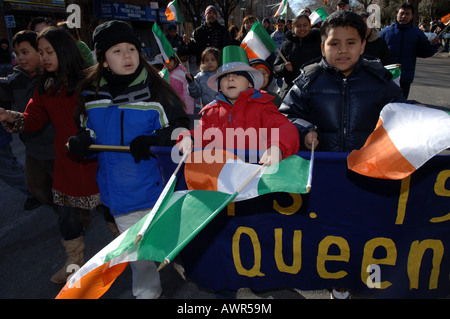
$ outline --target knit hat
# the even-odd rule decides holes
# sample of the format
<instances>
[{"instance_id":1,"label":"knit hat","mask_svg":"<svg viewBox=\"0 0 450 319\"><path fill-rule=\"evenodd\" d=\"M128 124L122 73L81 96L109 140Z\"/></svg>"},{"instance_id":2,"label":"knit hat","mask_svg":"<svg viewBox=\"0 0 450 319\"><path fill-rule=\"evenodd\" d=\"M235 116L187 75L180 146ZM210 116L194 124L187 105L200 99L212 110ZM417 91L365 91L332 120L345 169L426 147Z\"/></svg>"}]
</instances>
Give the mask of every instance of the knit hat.
<instances>
[{"instance_id":1,"label":"knit hat","mask_svg":"<svg viewBox=\"0 0 450 319\"><path fill-rule=\"evenodd\" d=\"M225 75L231 73L235 73L243 76L250 80L248 81L253 84L254 89L259 90L263 82L263 75L257 70L253 68L249 65L248 57L246 52L243 48L239 46L232 45L223 48L221 60L222 64L218 70L217 73L210 77L207 82L208 87L217 92L219 91L219 80Z\"/></svg>"},{"instance_id":2,"label":"knit hat","mask_svg":"<svg viewBox=\"0 0 450 319\"><path fill-rule=\"evenodd\" d=\"M212 10L216 12L216 15L218 11L216 7L212 5L209 5L205 10L205 11L204 15L205 13L205 17L207 13Z\"/></svg>"},{"instance_id":3,"label":"knit hat","mask_svg":"<svg viewBox=\"0 0 450 319\"><path fill-rule=\"evenodd\" d=\"M114 20L103 23L94 30L93 36L93 40L97 57L103 55L108 49L117 44L124 42L134 44L139 53L141 49L141 44L136 34L132 28L126 22Z\"/></svg>"}]
</instances>

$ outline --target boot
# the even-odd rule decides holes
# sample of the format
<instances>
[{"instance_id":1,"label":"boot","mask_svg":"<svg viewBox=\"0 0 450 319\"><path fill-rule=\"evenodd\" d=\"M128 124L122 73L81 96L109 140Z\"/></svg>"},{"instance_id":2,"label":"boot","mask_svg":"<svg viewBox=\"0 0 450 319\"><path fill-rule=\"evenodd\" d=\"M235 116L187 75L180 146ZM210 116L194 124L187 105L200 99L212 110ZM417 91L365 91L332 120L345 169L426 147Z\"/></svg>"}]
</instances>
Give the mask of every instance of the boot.
<instances>
[{"instance_id":1,"label":"boot","mask_svg":"<svg viewBox=\"0 0 450 319\"><path fill-rule=\"evenodd\" d=\"M63 267L56 273L51 277L50 281L56 284L65 284L68 278L74 270L78 270L75 265L81 267L84 263L84 251L85 247L84 243L83 236L81 236L72 240L62 240L62 244L66 251L67 259Z\"/></svg>"},{"instance_id":2,"label":"boot","mask_svg":"<svg viewBox=\"0 0 450 319\"><path fill-rule=\"evenodd\" d=\"M113 234L113 235L116 239L120 234L120 232L115 222L110 222L108 221L107 223L108 227Z\"/></svg>"}]
</instances>

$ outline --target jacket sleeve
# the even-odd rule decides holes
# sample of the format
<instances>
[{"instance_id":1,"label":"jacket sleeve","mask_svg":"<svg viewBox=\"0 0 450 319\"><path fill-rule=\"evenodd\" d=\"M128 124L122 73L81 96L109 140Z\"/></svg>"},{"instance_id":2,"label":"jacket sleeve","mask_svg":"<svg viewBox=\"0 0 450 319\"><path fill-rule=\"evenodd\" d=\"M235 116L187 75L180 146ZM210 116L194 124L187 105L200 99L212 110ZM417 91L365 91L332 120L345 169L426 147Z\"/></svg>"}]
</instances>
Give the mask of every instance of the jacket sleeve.
<instances>
[{"instance_id":1,"label":"jacket sleeve","mask_svg":"<svg viewBox=\"0 0 450 319\"><path fill-rule=\"evenodd\" d=\"M288 72L285 68L285 63L283 59L282 59L280 55L278 55L275 60L274 64L273 65L273 70L274 76L278 78L283 77L284 77L286 72ZM286 54L287 49L285 48L289 45L290 41L285 41L282 45L280 49L280 51L285 57L289 55Z\"/></svg>"},{"instance_id":2,"label":"jacket sleeve","mask_svg":"<svg viewBox=\"0 0 450 319\"><path fill-rule=\"evenodd\" d=\"M271 103L265 107L263 120L264 122L264 127L267 128L267 146L269 147L275 145L281 149L283 153L283 158L296 154L299 150L300 147L299 136L298 132L294 125L282 114L278 110L276 106L272 103Z\"/></svg>"},{"instance_id":3,"label":"jacket sleeve","mask_svg":"<svg viewBox=\"0 0 450 319\"><path fill-rule=\"evenodd\" d=\"M423 32L419 29L417 29L421 32L417 32L417 38L418 36L417 45L417 57L425 58L433 56L437 51L439 46L439 44L433 45L432 46L428 39Z\"/></svg>"}]
</instances>

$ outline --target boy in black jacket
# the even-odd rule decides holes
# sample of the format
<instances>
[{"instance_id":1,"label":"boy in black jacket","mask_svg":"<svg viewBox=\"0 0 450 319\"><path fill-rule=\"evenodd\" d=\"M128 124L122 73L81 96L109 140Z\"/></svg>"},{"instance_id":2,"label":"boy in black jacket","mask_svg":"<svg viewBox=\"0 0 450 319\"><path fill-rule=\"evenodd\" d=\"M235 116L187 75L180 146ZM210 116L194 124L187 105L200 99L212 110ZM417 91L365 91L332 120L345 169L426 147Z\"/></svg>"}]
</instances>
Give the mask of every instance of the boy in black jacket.
<instances>
[{"instance_id":1,"label":"boy in black jacket","mask_svg":"<svg viewBox=\"0 0 450 319\"><path fill-rule=\"evenodd\" d=\"M321 34L322 42L321 47L323 56L320 62L309 64L302 69L299 77L294 81L294 85L284 99L280 109L299 129L302 145L311 150L313 140L317 150L331 152L348 152L362 147L368 137L373 131L378 120L381 109L387 104L393 102L406 102L401 90L392 80L392 75L377 61L369 61L362 57L365 46L366 25L358 14L348 11L337 11L329 16L324 22L321 28Z\"/></svg>"}]
</instances>

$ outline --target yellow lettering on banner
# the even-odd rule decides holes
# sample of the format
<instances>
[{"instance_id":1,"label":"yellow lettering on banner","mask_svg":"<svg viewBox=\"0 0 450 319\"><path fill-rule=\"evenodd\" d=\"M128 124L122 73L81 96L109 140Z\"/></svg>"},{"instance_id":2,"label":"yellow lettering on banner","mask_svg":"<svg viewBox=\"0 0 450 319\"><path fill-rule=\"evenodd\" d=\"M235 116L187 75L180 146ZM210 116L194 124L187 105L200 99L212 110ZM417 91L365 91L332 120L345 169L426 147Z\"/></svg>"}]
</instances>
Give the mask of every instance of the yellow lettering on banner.
<instances>
[{"instance_id":1,"label":"yellow lettering on banner","mask_svg":"<svg viewBox=\"0 0 450 319\"><path fill-rule=\"evenodd\" d=\"M409 278L410 284L410 290L414 289L418 289L420 268L422 263L422 259L424 254L427 249L433 249L432 267L429 284L429 289L436 289L438 285L438 280L440 269L440 265L443 257L444 251L444 247L442 241L433 239L428 239L420 242L418 241L414 241L411 246L410 252L408 258L407 269L407 273Z\"/></svg>"},{"instance_id":2,"label":"yellow lettering on banner","mask_svg":"<svg viewBox=\"0 0 450 319\"><path fill-rule=\"evenodd\" d=\"M446 189L445 186L446 181L450 178L450 170L444 170L438 174L434 188L436 195L441 196L450 197L450 189Z\"/></svg>"},{"instance_id":3,"label":"yellow lettering on banner","mask_svg":"<svg viewBox=\"0 0 450 319\"><path fill-rule=\"evenodd\" d=\"M411 176L409 176L401 180L401 186L399 200L398 205L397 216L395 224L399 225L403 224L406 212L406 206L409 194Z\"/></svg>"},{"instance_id":4,"label":"yellow lettering on banner","mask_svg":"<svg viewBox=\"0 0 450 319\"><path fill-rule=\"evenodd\" d=\"M288 193L293 198L293 202L290 206L286 207L280 206L276 200L274 200L273 205L273 209L280 213L284 215L292 215L294 214L301 208L302 204L302 199L301 194Z\"/></svg>"},{"instance_id":5,"label":"yellow lettering on banner","mask_svg":"<svg viewBox=\"0 0 450 319\"><path fill-rule=\"evenodd\" d=\"M350 249L348 243L344 238L335 236L327 236L320 242L318 250L317 263L317 270L320 277L326 279L339 279L344 277L348 274L344 270L333 273L328 272L325 266L325 261L343 261L348 262L350 255ZM328 255L329 247L334 244L340 248L340 255Z\"/></svg>"},{"instance_id":6,"label":"yellow lettering on banner","mask_svg":"<svg viewBox=\"0 0 450 319\"><path fill-rule=\"evenodd\" d=\"M293 261L291 266L286 265L284 261L283 254L282 233L283 231L280 227L275 230L275 259L278 269L282 272L293 274L297 274L301 268L301 248L302 232L298 230L294 230L293 247Z\"/></svg>"},{"instance_id":7,"label":"yellow lettering on banner","mask_svg":"<svg viewBox=\"0 0 450 319\"><path fill-rule=\"evenodd\" d=\"M266 276L260 271L261 265L261 249L259 240L257 235L254 229L240 226L236 231L232 239L232 249L233 259L236 270L238 274L243 275L249 277L262 276ZM242 234L247 234L250 238L252 243L254 255L254 266L250 269L245 269L241 263L240 252L240 239Z\"/></svg>"},{"instance_id":8,"label":"yellow lettering on banner","mask_svg":"<svg viewBox=\"0 0 450 319\"><path fill-rule=\"evenodd\" d=\"M450 197L450 189L446 189L445 186L446 182L450 177L450 170L444 170L438 174L435 185L434 186L434 190L435 194L439 196ZM444 222L450 220L450 213L440 217L435 217L431 219L430 220L431 223L437 223Z\"/></svg>"},{"instance_id":9,"label":"yellow lettering on banner","mask_svg":"<svg viewBox=\"0 0 450 319\"><path fill-rule=\"evenodd\" d=\"M397 252L395 244L391 239L378 237L380 238L374 238L370 240L365 244L362 263L361 270L361 279L364 284L366 284L369 274L367 271L368 266L374 264L378 265L383 264L392 266L396 264ZM373 254L376 248L381 246L384 247L386 251L386 257L381 259L373 258ZM384 281L376 284L381 289L385 289L392 285L392 283L388 281Z\"/></svg>"}]
</instances>

